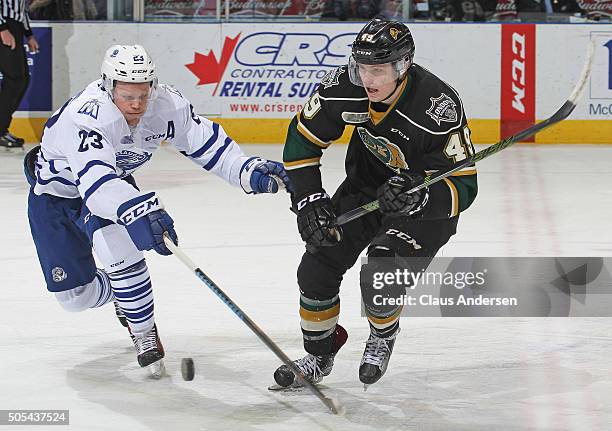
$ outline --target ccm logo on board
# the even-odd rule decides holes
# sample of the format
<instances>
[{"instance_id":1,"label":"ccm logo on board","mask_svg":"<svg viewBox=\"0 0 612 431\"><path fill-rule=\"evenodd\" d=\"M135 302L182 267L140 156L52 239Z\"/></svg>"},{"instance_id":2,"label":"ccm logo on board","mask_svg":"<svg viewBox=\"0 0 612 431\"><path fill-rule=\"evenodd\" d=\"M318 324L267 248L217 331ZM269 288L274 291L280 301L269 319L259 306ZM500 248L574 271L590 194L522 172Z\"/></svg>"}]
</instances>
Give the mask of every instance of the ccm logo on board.
<instances>
[{"instance_id":1,"label":"ccm logo on board","mask_svg":"<svg viewBox=\"0 0 612 431\"><path fill-rule=\"evenodd\" d=\"M535 124L535 92L536 82L535 65L536 33L534 24L522 24L514 25L502 24L501 43L501 114L500 133L502 137L510 136ZM533 137L526 140L533 141Z\"/></svg>"},{"instance_id":2,"label":"ccm logo on board","mask_svg":"<svg viewBox=\"0 0 612 431\"><path fill-rule=\"evenodd\" d=\"M525 35L517 32L512 34L512 44L511 44L513 56L511 69L512 83L512 107L523 114L525 113L525 106L524 102L525 96L525 85L526 58Z\"/></svg>"}]
</instances>

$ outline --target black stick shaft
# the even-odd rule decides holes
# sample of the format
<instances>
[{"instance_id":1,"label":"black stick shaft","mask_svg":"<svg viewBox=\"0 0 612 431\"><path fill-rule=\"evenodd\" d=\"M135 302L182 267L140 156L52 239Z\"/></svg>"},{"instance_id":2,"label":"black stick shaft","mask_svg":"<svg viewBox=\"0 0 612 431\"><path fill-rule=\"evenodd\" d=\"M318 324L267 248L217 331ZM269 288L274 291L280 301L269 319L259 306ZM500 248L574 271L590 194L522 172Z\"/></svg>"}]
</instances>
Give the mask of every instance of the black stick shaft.
<instances>
[{"instance_id":1,"label":"black stick shaft","mask_svg":"<svg viewBox=\"0 0 612 431\"><path fill-rule=\"evenodd\" d=\"M254 333L283 363L291 369L301 383L311 391L334 414L338 414L338 410L332 400L324 396L320 389L304 378L301 372L290 359L264 331L247 315L242 310L220 287L198 267L193 262L189 257L164 234L164 240L166 245L173 253L180 260L224 303L228 306L233 313Z\"/></svg>"}]
</instances>

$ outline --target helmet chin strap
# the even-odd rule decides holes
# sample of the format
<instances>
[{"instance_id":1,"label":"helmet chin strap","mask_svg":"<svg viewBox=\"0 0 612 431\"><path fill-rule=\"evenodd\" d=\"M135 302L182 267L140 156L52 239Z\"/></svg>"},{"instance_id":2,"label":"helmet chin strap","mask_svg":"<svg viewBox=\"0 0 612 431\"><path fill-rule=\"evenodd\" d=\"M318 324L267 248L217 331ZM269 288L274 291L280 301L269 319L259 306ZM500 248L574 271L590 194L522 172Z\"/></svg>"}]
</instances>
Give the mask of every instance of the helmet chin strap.
<instances>
[{"instance_id":1,"label":"helmet chin strap","mask_svg":"<svg viewBox=\"0 0 612 431\"><path fill-rule=\"evenodd\" d=\"M397 79L396 82L396 84L392 91L383 99L380 101L383 103L392 96L400 85L403 80Z\"/></svg>"},{"instance_id":2,"label":"helmet chin strap","mask_svg":"<svg viewBox=\"0 0 612 431\"><path fill-rule=\"evenodd\" d=\"M388 94L385 98L381 99L382 104L383 103L392 96L406 78L407 74L404 74L404 76L399 75L397 79L396 80L396 84L392 91Z\"/></svg>"}]
</instances>

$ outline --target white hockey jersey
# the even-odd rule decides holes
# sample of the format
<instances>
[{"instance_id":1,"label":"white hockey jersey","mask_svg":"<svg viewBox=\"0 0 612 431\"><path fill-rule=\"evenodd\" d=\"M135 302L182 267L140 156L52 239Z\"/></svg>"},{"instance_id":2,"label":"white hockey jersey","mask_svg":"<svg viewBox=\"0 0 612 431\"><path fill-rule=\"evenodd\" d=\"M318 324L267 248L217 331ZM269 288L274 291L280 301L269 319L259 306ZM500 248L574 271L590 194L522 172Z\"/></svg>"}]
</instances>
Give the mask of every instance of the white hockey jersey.
<instances>
[{"instance_id":1,"label":"white hockey jersey","mask_svg":"<svg viewBox=\"0 0 612 431\"><path fill-rule=\"evenodd\" d=\"M163 84L158 87L138 125L131 129L124 118L107 93L101 89L101 79L91 83L80 93L65 103L46 123L36 166L36 184L33 191L39 195L44 193L67 198L81 198L93 214L113 221L117 220L117 208L126 201L141 193L121 178L129 175L146 163L163 141L170 143L186 156L202 167L236 186L240 185L240 175L243 165L249 159L219 125L194 113L193 106L176 90Z\"/></svg>"}]
</instances>

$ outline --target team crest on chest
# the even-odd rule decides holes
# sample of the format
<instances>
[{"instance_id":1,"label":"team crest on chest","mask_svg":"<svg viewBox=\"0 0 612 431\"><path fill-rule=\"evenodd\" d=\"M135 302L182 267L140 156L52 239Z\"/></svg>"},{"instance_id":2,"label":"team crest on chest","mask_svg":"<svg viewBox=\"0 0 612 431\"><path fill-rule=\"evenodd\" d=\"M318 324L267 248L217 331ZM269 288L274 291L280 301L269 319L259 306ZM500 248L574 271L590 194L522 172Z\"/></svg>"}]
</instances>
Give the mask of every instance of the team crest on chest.
<instances>
[{"instance_id":1,"label":"team crest on chest","mask_svg":"<svg viewBox=\"0 0 612 431\"><path fill-rule=\"evenodd\" d=\"M122 150L116 153L116 165L118 169L121 176L124 174L134 170L146 162L151 158L151 154L147 153L139 153L127 150Z\"/></svg>"},{"instance_id":2,"label":"team crest on chest","mask_svg":"<svg viewBox=\"0 0 612 431\"><path fill-rule=\"evenodd\" d=\"M425 112L439 125L443 122L456 122L458 117L456 109L456 104L449 96L443 93L437 98L430 97L431 107Z\"/></svg>"},{"instance_id":3,"label":"team crest on chest","mask_svg":"<svg viewBox=\"0 0 612 431\"><path fill-rule=\"evenodd\" d=\"M390 142L387 138L379 136L374 136L366 129L362 127L358 127L357 130L362 141L371 153L378 159L388 167L397 173L399 173L403 170L409 169L404 155L398 146Z\"/></svg>"},{"instance_id":4,"label":"team crest on chest","mask_svg":"<svg viewBox=\"0 0 612 431\"><path fill-rule=\"evenodd\" d=\"M339 85L339 78L341 74L345 71L345 66L341 66L326 74L324 78L321 80L321 84L325 89L329 88L333 86Z\"/></svg>"}]
</instances>

